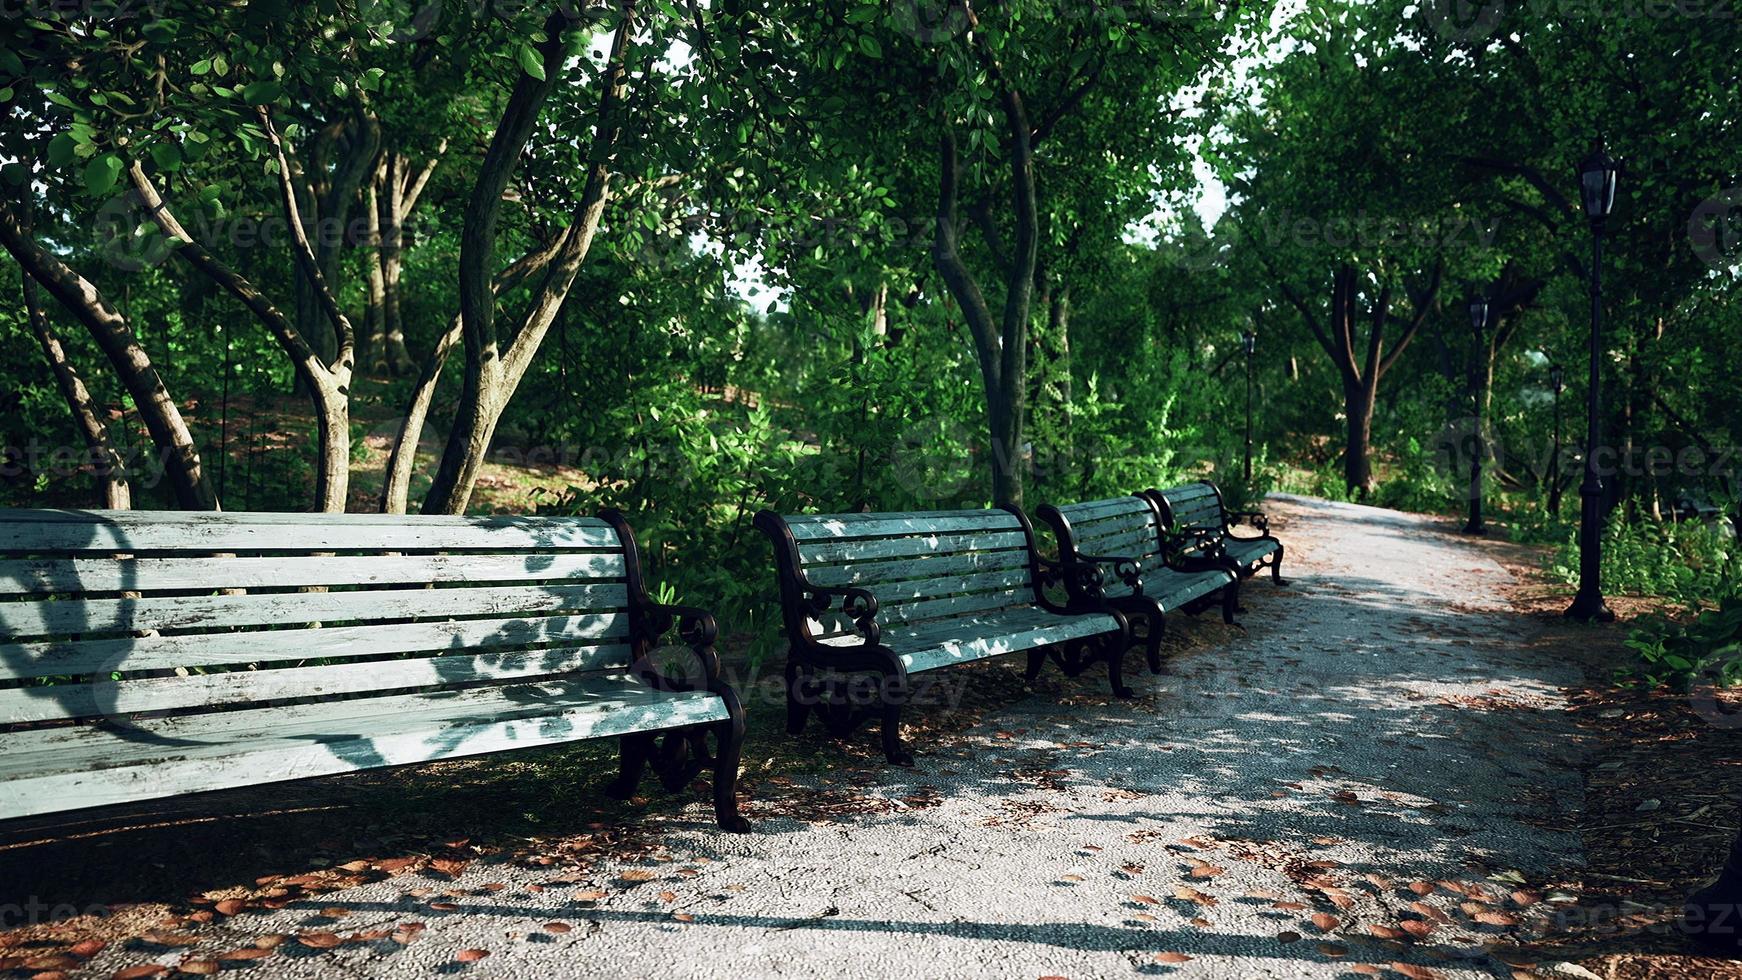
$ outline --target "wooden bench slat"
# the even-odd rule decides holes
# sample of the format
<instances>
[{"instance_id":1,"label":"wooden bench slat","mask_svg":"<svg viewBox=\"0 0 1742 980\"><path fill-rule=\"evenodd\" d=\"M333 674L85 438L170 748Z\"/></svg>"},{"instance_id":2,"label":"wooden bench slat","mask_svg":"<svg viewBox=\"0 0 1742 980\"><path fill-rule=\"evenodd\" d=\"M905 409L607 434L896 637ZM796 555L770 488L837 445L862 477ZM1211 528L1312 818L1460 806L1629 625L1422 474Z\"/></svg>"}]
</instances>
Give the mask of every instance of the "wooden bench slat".
<instances>
[{"instance_id":1,"label":"wooden bench slat","mask_svg":"<svg viewBox=\"0 0 1742 980\"><path fill-rule=\"evenodd\" d=\"M45 554L89 552L316 552L472 550L501 552L531 550L620 550L616 530L594 519L458 518L410 518L391 515L293 514L215 514L190 516L181 512L116 511L96 512L48 511L0 511L0 554Z\"/></svg>"},{"instance_id":2,"label":"wooden bench slat","mask_svg":"<svg viewBox=\"0 0 1742 980\"><path fill-rule=\"evenodd\" d=\"M1153 523L1147 522L1141 525L1095 528L1085 533L1072 535L1077 552L1095 555L1120 555L1152 553L1159 549L1159 537ZM1109 549L1108 544L1121 544L1123 548Z\"/></svg>"},{"instance_id":3,"label":"wooden bench slat","mask_svg":"<svg viewBox=\"0 0 1742 980\"><path fill-rule=\"evenodd\" d=\"M77 601L27 601L0 603L0 639L167 629L201 629L281 623L288 624L334 621L363 621L575 611L607 611L625 606L628 594L624 585L592 583L466 588L371 590L343 592L295 592L233 596L191 596Z\"/></svg>"},{"instance_id":4,"label":"wooden bench slat","mask_svg":"<svg viewBox=\"0 0 1742 980\"><path fill-rule=\"evenodd\" d=\"M314 659L348 659L397 654L465 649L477 653L537 645L619 640L629 637L629 619L625 612L540 616L386 624L131 637L0 645L0 679L66 676L255 664Z\"/></svg>"},{"instance_id":5,"label":"wooden bench slat","mask_svg":"<svg viewBox=\"0 0 1742 980\"><path fill-rule=\"evenodd\" d=\"M239 589L309 586L350 586L464 582L477 583L620 578L626 573L622 553L579 552L544 554L351 555L332 557L234 557L215 561L208 557L174 558L61 558L0 560L0 596L39 593L97 593Z\"/></svg>"},{"instance_id":6,"label":"wooden bench slat","mask_svg":"<svg viewBox=\"0 0 1742 980\"><path fill-rule=\"evenodd\" d=\"M630 649L621 643L601 646L530 651L515 650L484 657L466 653L329 665L146 678L78 684L43 685L0 690L0 724L29 723L146 712L154 712L356 694L374 691L406 690L489 681L528 680L562 674L626 666Z\"/></svg>"},{"instance_id":7,"label":"wooden bench slat","mask_svg":"<svg viewBox=\"0 0 1742 980\"><path fill-rule=\"evenodd\" d=\"M973 512L971 516L901 515L870 514L862 515L832 515L787 525L798 542L919 535L923 536L1022 530L1020 522L1012 513L1000 510ZM861 519L844 521L843 517L856 517Z\"/></svg>"},{"instance_id":8,"label":"wooden bench slat","mask_svg":"<svg viewBox=\"0 0 1742 980\"><path fill-rule=\"evenodd\" d=\"M1074 525L1087 521L1103 519L1108 516L1124 516L1130 514L1140 514L1146 517L1151 513L1150 505L1139 497L1132 495L1066 505L1056 508Z\"/></svg>"},{"instance_id":9,"label":"wooden bench slat","mask_svg":"<svg viewBox=\"0 0 1742 980\"><path fill-rule=\"evenodd\" d=\"M878 618L881 623L910 623L925 620L951 617L991 610L1032 607L1034 599L1032 588L988 592L979 592L965 595L889 604L879 608Z\"/></svg>"},{"instance_id":10,"label":"wooden bench slat","mask_svg":"<svg viewBox=\"0 0 1742 980\"><path fill-rule=\"evenodd\" d=\"M968 552L1028 548L1027 536L1020 531L979 534L944 535L928 537L919 536L851 542L812 542L799 545L800 561L807 571L811 565L840 564L892 557L958 554Z\"/></svg>"},{"instance_id":11,"label":"wooden bench slat","mask_svg":"<svg viewBox=\"0 0 1742 980\"><path fill-rule=\"evenodd\" d=\"M812 566L805 568L806 580L821 587L902 582L923 575L932 576L1012 569L1028 569L1029 557L1026 549L1015 550L985 551L918 559Z\"/></svg>"},{"instance_id":12,"label":"wooden bench slat","mask_svg":"<svg viewBox=\"0 0 1742 980\"><path fill-rule=\"evenodd\" d=\"M274 707L134 721L120 738L105 728L82 726L9 733L7 753L0 754L0 817L9 818L226 788L242 783L264 783L560 743L724 720L727 716L722 699L704 692L675 694L655 691L630 678L594 675L576 680Z\"/></svg>"}]
</instances>

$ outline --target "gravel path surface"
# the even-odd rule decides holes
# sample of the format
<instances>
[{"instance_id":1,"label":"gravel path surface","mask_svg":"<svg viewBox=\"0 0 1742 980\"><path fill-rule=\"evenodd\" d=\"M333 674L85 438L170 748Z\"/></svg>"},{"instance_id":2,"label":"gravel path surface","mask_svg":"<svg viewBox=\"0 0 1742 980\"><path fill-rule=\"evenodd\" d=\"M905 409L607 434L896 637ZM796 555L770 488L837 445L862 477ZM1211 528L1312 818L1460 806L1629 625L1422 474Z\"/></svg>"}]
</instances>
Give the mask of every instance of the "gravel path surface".
<instances>
[{"instance_id":1,"label":"gravel path surface","mask_svg":"<svg viewBox=\"0 0 1742 980\"><path fill-rule=\"evenodd\" d=\"M1578 860L1577 836L1550 829L1579 804L1580 780L1560 693L1578 674L1529 649L1499 590L1509 573L1432 520L1364 507L1278 497L1270 503L1289 551L1287 589L1260 578L1247 585L1246 635L1176 657L1168 674L1127 673L1143 696L1130 704L1106 700L1101 674L1065 684L1068 697L1032 696L945 745L921 748L916 770L883 769L861 793L889 798L886 812L815 825L764 811L750 836L721 835L703 824L705 806L641 863L603 862L585 876L477 860L448 882L409 873L229 920L236 933L228 945L200 942L207 955L263 933L329 932L352 941L320 950L291 939L247 974L281 976L753 976L1084 977L1175 974L1187 977L1337 977L1356 971L1422 977L1511 976L1488 951L1543 908L1534 886ZM94 969L141 962L136 953L100 955ZM180 963L187 950L168 950L158 962ZM462 949L489 953L475 962L459 962Z\"/></svg>"}]
</instances>

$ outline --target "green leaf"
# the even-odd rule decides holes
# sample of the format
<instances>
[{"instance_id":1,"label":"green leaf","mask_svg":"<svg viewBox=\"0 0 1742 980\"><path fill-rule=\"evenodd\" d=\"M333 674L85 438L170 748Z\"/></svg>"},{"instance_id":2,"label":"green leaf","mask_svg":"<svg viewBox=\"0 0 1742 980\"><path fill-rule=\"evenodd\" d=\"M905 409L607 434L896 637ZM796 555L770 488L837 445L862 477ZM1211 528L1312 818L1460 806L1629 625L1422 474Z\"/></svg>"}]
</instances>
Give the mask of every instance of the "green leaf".
<instances>
[{"instance_id":1,"label":"green leaf","mask_svg":"<svg viewBox=\"0 0 1742 980\"><path fill-rule=\"evenodd\" d=\"M64 133L56 136L50 141L47 152L47 157L50 168L57 169L65 167L72 162L75 157L78 144L76 140L70 135Z\"/></svg>"},{"instance_id":2,"label":"green leaf","mask_svg":"<svg viewBox=\"0 0 1742 980\"><path fill-rule=\"evenodd\" d=\"M527 43L522 43L516 50L516 57L522 69L529 75L539 81L547 81L544 66L537 50Z\"/></svg>"},{"instance_id":3,"label":"green leaf","mask_svg":"<svg viewBox=\"0 0 1742 980\"><path fill-rule=\"evenodd\" d=\"M87 164L84 173L84 180L87 191L93 196L103 196L109 194L114 188L118 180L122 167L121 159L113 153L105 153L95 158Z\"/></svg>"},{"instance_id":4,"label":"green leaf","mask_svg":"<svg viewBox=\"0 0 1742 980\"><path fill-rule=\"evenodd\" d=\"M243 99L251 105L264 105L277 101L282 91L282 87L277 81L253 81L242 88Z\"/></svg>"},{"instance_id":5,"label":"green leaf","mask_svg":"<svg viewBox=\"0 0 1742 980\"><path fill-rule=\"evenodd\" d=\"M859 49L868 57L878 59L882 58L882 50L878 41L869 34L861 34L858 40Z\"/></svg>"},{"instance_id":6,"label":"green leaf","mask_svg":"<svg viewBox=\"0 0 1742 980\"><path fill-rule=\"evenodd\" d=\"M209 59L203 59L194 63L190 67L190 73L196 76L203 76L209 74L212 69L212 61Z\"/></svg>"},{"instance_id":7,"label":"green leaf","mask_svg":"<svg viewBox=\"0 0 1742 980\"><path fill-rule=\"evenodd\" d=\"M153 160L160 171L175 171L182 165L182 155L179 148L175 143L155 143L150 149Z\"/></svg>"}]
</instances>

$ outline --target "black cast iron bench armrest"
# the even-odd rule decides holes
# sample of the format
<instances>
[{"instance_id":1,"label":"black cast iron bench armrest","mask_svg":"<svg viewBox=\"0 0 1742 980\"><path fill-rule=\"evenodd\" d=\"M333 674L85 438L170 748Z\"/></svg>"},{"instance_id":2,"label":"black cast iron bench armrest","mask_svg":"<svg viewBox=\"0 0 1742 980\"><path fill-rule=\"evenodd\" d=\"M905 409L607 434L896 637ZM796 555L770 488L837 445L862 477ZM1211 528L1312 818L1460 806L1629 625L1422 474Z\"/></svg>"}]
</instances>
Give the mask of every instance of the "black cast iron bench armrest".
<instances>
[{"instance_id":1,"label":"black cast iron bench armrest","mask_svg":"<svg viewBox=\"0 0 1742 980\"><path fill-rule=\"evenodd\" d=\"M1036 590L1037 605L1054 613L1073 614L1107 611L1106 601L1103 595L1104 574L1099 564L1077 555L1077 560L1066 562L1040 557L1036 558L1038 570L1037 580L1043 588ZM1045 595L1044 587L1055 583L1064 585L1070 601L1062 606Z\"/></svg>"},{"instance_id":2,"label":"black cast iron bench armrest","mask_svg":"<svg viewBox=\"0 0 1742 980\"><path fill-rule=\"evenodd\" d=\"M1142 593L1141 563L1138 558L1126 556L1103 556L1078 553L1074 556L1081 562L1096 565L1111 565L1115 576L1137 593Z\"/></svg>"},{"instance_id":3,"label":"black cast iron bench armrest","mask_svg":"<svg viewBox=\"0 0 1742 980\"><path fill-rule=\"evenodd\" d=\"M865 639L864 646L875 647L881 643L881 630L875 619L878 609L878 600L872 592L863 588L848 586L831 587L814 585L807 583L805 589L807 599L814 612L821 613L828 610L834 597L841 598L841 610L853 623L855 628Z\"/></svg>"},{"instance_id":4,"label":"black cast iron bench armrest","mask_svg":"<svg viewBox=\"0 0 1742 980\"><path fill-rule=\"evenodd\" d=\"M1230 528L1243 523L1266 535L1269 531L1269 524L1267 515L1260 511L1240 510L1240 511L1227 511L1228 524Z\"/></svg>"},{"instance_id":5,"label":"black cast iron bench armrest","mask_svg":"<svg viewBox=\"0 0 1742 980\"><path fill-rule=\"evenodd\" d=\"M633 674L656 689L669 691L716 690L721 680L720 664L715 645L718 631L714 616L706 610L691 606L653 603L646 609L649 639L661 638L675 626L677 634L690 649L700 668L700 684L688 677L672 678L644 657L634 665Z\"/></svg>"}]
</instances>

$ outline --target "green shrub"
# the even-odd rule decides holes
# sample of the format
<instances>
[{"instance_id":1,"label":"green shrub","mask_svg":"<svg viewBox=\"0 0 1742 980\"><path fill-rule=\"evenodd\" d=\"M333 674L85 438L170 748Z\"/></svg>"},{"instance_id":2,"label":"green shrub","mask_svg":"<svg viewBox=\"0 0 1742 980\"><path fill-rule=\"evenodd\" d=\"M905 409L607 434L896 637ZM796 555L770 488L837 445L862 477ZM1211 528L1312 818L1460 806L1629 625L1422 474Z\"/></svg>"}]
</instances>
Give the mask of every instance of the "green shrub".
<instances>
[{"instance_id":1,"label":"green shrub","mask_svg":"<svg viewBox=\"0 0 1742 980\"><path fill-rule=\"evenodd\" d=\"M1604 530L1602 545L1602 574L1604 587L1609 593L1661 597L1688 604L1710 603L1735 592L1742 575L1742 563L1732 531L1720 524L1643 521L1628 523L1617 513ZM1550 561L1550 572L1571 585L1579 580L1578 526L1562 525L1558 548Z\"/></svg>"},{"instance_id":2,"label":"green shrub","mask_svg":"<svg viewBox=\"0 0 1742 980\"><path fill-rule=\"evenodd\" d=\"M1627 646L1637 652L1640 664L1623 671L1623 679L1638 681L1650 686L1668 685L1684 691L1701 678L1726 688L1742 682L1742 595L1733 593L1721 600L1717 607L1697 614L1683 623L1658 616L1644 623L1628 639Z\"/></svg>"}]
</instances>

